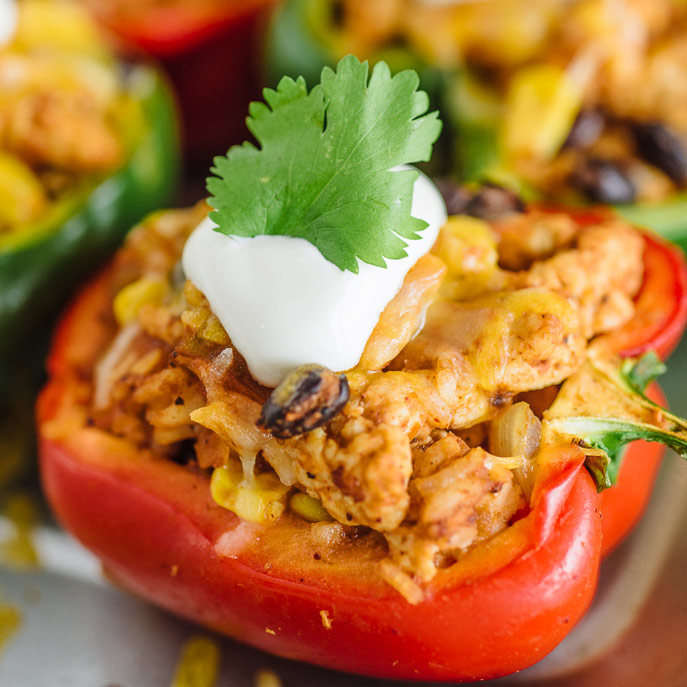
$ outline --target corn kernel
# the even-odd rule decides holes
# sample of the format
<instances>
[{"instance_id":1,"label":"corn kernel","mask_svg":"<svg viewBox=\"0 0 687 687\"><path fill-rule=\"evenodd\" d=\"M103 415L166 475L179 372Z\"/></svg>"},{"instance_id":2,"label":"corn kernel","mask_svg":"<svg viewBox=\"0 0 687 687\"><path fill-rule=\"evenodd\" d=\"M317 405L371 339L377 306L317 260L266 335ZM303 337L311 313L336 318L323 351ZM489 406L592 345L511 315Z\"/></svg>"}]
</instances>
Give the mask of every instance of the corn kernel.
<instances>
[{"instance_id":1,"label":"corn kernel","mask_svg":"<svg viewBox=\"0 0 687 687\"><path fill-rule=\"evenodd\" d=\"M209 311L202 309L185 310L181 315L181 322L195 332L201 331L204 327L209 315Z\"/></svg>"},{"instance_id":2,"label":"corn kernel","mask_svg":"<svg viewBox=\"0 0 687 687\"><path fill-rule=\"evenodd\" d=\"M442 287L445 297L459 300L474 297L481 293L497 266L498 256L495 239L487 223L479 219L463 216L456 216L448 219L441 231L433 252L445 262L448 268L448 278Z\"/></svg>"},{"instance_id":3,"label":"corn kernel","mask_svg":"<svg viewBox=\"0 0 687 687\"><path fill-rule=\"evenodd\" d=\"M254 681L254 687L282 687L283 683L277 674L270 670L262 669L256 673Z\"/></svg>"},{"instance_id":4,"label":"corn kernel","mask_svg":"<svg viewBox=\"0 0 687 687\"><path fill-rule=\"evenodd\" d=\"M511 82L506 100L506 111L504 120L503 141L506 152L515 157L521 156L547 160L557 153L567 136L582 105L583 93L563 69L554 65L535 65L519 70Z\"/></svg>"},{"instance_id":5,"label":"corn kernel","mask_svg":"<svg viewBox=\"0 0 687 687\"><path fill-rule=\"evenodd\" d=\"M242 519L251 522L258 523L276 520L285 510L287 494L291 488L282 484L274 473L264 473L254 476L252 480L245 480L241 463L233 461L224 466L214 469L211 480L211 494L215 502L219 505L232 511Z\"/></svg>"},{"instance_id":6,"label":"corn kernel","mask_svg":"<svg viewBox=\"0 0 687 687\"><path fill-rule=\"evenodd\" d=\"M197 307L205 305L207 306L207 302L202 292L195 287L188 279L184 286L184 297L187 303L191 306L195 306Z\"/></svg>"},{"instance_id":7,"label":"corn kernel","mask_svg":"<svg viewBox=\"0 0 687 687\"><path fill-rule=\"evenodd\" d=\"M95 23L86 9L73 2L58 1L48 2L44 0L24 0L18 4L19 19L14 41L15 45L21 48L31 50L49 50L101 57L107 56L107 49Z\"/></svg>"},{"instance_id":8,"label":"corn kernel","mask_svg":"<svg viewBox=\"0 0 687 687\"><path fill-rule=\"evenodd\" d=\"M221 658L218 644L212 638L200 635L196 635L186 640L183 645L172 682L172 687L214 687L217 682Z\"/></svg>"},{"instance_id":9,"label":"corn kernel","mask_svg":"<svg viewBox=\"0 0 687 687\"><path fill-rule=\"evenodd\" d=\"M158 305L163 301L167 291L167 283L161 279L149 277L142 278L122 288L114 298L113 307L116 320L121 326L136 319L141 308L148 303Z\"/></svg>"},{"instance_id":10,"label":"corn kernel","mask_svg":"<svg viewBox=\"0 0 687 687\"><path fill-rule=\"evenodd\" d=\"M207 320L201 334L202 338L213 343L224 345L228 345L230 341L226 332L218 319L215 315L210 315Z\"/></svg>"},{"instance_id":11,"label":"corn kernel","mask_svg":"<svg viewBox=\"0 0 687 687\"><path fill-rule=\"evenodd\" d=\"M22 623L22 617L20 611L15 607L0 600L0 653L2 652L7 642L18 630Z\"/></svg>"},{"instance_id":12,"label":"corn kernel","mask_svg":"<svg viewBox=\"0 0 687 687\"><path fill-rule=\"evenodd\" d=\"M292 511L301 517L310 522L332 521L333 519L323 506L320 500L301 492L292 495L289 501L289 505Z\"/></svg>"},{"instance_id":13,"label":"corn kernel","mask_svg":"<svg viewBox=\"0 0 687 687\"><path fill-rule=\"evenodd\" d=\"M11 155L0 152L0 231L5 226L13 227L31 221L43 210L47 202L40 181L29 167L19 159Z\"/></svg>"}]
</instances>

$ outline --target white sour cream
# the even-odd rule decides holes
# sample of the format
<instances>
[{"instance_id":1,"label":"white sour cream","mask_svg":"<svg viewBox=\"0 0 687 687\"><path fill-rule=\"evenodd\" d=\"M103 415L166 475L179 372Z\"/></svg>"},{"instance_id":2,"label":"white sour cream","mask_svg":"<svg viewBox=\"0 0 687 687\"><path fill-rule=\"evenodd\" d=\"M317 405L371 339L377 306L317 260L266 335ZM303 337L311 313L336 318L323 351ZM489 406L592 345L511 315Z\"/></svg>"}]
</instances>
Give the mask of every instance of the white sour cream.
<instances>
[{"instance_id":1,"label":"white sour cream","mask_svg":"<svg viewBox=\"0 0 687 687\"><path fill-rule=\"evenodd\" d=\"M10 42L14 35L16 30L18 19L18 10L16 0L0 0L0 47Z\"/></svg>"},{"instance_id":2,"label":"white sour cream","mask_svg":"<svg viewBox=\"0 0 687 687\"><path fill-rule=\"evenodd\" d=\"M266 386L276 386L292 370L301 364L318 363L335 371L347 370L356 365L383 309L399 290L407 273L420 257L429 252L446 218L446 209L440 193L426 176L420 175L414 186L411 214L430 225L420 233L421 238L407 241L407 258L387 261L387 269L359 262L359 274L343 271L324 258L315 246L305 239L282 236L260 236L252 238L228 236L214 230L215 224L208 217L195 229L185 245L182 262L186 276L204 294L238 351L243 355L254 378Z\"/></svg>"}]
</instances>

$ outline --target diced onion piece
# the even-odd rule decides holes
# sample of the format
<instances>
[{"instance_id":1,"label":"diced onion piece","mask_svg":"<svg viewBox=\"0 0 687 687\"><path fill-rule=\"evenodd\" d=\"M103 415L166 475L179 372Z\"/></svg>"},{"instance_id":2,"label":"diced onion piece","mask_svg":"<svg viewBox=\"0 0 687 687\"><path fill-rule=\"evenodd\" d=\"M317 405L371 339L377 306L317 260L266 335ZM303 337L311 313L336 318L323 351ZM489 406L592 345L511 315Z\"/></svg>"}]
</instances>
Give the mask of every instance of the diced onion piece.
<instances>
[{"instance_id":1,"label":"diced onion piece","mask_svg":"<svg viewBox=\"0 0 687 687\"><path fill-rule=\"evenodd\" d=\"M489 439L490 452L499 456L521 456L525 459L522 466L513 470L515 480L522 489L528 500L531 494L533 479L533 462L530 460L539 448L542 428L541 422L534 414L527 403L519 402L503 411L491 424Z\"/></svg>"}]
</instances>

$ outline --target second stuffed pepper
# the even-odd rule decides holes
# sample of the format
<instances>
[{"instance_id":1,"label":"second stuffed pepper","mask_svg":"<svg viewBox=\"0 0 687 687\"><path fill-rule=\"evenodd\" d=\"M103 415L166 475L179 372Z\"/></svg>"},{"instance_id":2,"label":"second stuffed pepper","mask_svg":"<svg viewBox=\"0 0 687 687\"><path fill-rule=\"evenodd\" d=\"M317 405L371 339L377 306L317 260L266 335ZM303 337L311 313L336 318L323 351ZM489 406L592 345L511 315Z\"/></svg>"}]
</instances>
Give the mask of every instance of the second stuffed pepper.
<instances>
[{"instance_id":1,"label":"second stuffed pepper","mask_svg":"<svg viewBox=\"0 0 687 687\"><path fill-rule=\"evenodd\" d=\"M38 325L50 322L51 311L73 286L117 246L132 222L169 200L177 178L178 148L174 107L165 82L154 68L140 61L119 61L82 9L62 0L27 0L19 4L5 3L7 31L0 49L0 358L0 375L11 366L11 354L24 349Z\"/></svg>"},{"instance_id":2,"label":"second stuffed pepper","mask_svg":"<svg viewBox=\"0 0 687 687\"><path fill-rule=\"evenodd\" d=\"M373 60L384 59L401 68L420 65L428 87L438 84L448 128L455 139L456 157L453 170L463 181L502 183L530 198L544 198L558 202L612 204L625 217L687 247L687 34L687 9L679 0L629 0L617 4L598 0L493 0L489 2L431 3L420 0L386 0L382 2L289 0L277 14L272 33L270 58L275 72L311 74L349 51Z\"/></svg>"}]
</instances>

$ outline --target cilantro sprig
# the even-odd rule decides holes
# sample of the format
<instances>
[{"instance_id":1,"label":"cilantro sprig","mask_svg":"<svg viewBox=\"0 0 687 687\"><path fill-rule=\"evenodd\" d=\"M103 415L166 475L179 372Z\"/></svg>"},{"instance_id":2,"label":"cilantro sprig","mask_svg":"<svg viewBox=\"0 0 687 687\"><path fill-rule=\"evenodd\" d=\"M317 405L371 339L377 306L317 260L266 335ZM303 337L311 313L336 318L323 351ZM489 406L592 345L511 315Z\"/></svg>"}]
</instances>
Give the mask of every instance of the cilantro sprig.
<instances>
[{"instance_id":1,"label":"cilantro sprig","mask_svg":"<svg viewBox=\"0 0 687 687\"><path fill-rule=\"evenodd\" d=\"M573 438L585 450L587 467L592 475L599 491L612 486L616 482L626 444L636 440L663 443L687 460L687 420L672 414L647 397L644 392L648 384L665 371L665 366L652 351L640 358L621 361L607 360L592 353L583 366L564 382L554 402L544 416L543 431Z\"/></svg>"},{"instance_id":2,"label":"cilantro sprig","mask_svg":"<svg viewBox=\"0 0 687 687\"><path fill-rule=\"evenodd\" d=\"M327 67L322 70L321 83L308 92L304 79L283 78L275 89L264 89L265 102L251 102L247 124L261 148L248 142L231 148L226 156L216 158L207 185L213 210L211 216L221 233L238 236L281 235L304 238L316 246L325 258L343 270L358 273L358 260L385 268L385 259L405 258L407 241L417 239L427 223L410 215L413 184L419 173L415 170L390 171L399 165L428 160L442 126L436 112L426 114L429 102L427 94L418 90L419 80L415 71L407 70L392 76L385 62L377 62L368 81L368 64L349 54L340 61L335 71Z\"/></svg>"}]
</instances>

